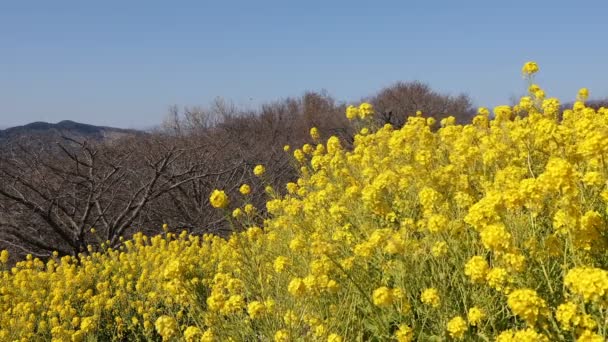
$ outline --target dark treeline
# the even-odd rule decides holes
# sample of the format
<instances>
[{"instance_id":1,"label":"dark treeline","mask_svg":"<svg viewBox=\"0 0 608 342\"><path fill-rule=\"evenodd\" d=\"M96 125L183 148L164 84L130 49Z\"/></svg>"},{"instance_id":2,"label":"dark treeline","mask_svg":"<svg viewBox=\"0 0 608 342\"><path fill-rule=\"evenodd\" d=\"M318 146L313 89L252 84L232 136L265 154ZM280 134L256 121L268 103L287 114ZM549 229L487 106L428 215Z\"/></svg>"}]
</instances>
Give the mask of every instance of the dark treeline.
<instances>
[{"instance_id":1,"label":"dark treeline","mask_svg":"<svg viewBox=\"0 0 608 342\"><path fill-rule=\"evenodd\" d=\"M603 108L608 108L608 98L605 98L601 99L591 100L585 101L585 106L597 110L600 108L605 107ZM563 105L562 106L562 110L569 109L573 108L574 102L568 102Z\"/></svg>"},{"instance_id":2,"label":"dark treeline","mask_svg":"<svg viewBox=\"0 0 608 342\"><path fill-rule=\"evenodd\" d=\"M284 184L297 178L297 170L290 154L283 151L284 144L296 147L313 142L308 133L311 127L318 127L323 139L335 134L348 145L353 141L354 129L344 115L346 105L321 92L309 92L298 98L289 98L263 105L258 110L244 110L219 98L206 108L184 108L172 107L160 128L148 134L135 134L111 140L91 141L67 136L47 141L25 137L5 143L0 150L0 249L9 249L17 258L28 253L44 258L54 251L64 255L86 252L89 245L96 248L104 243L115 248L121 244L121 239L139 231L149 234L157 234L166 223L171 231L187 230L193 233L212 233L225 235L236 228L225 218L228 213L212 209L208 202L212 189L225 189L231 198L231 209L244 204L243 195L237 195L241 184L247 183L254 189L247 200L263 212L266 195L264 189L269 184L279 193L283 192ZM460 123L469 121L474 112L470 99L466 95L450 96L437 93L425 84L414 82L395 84L366 99L375 106L377 124L390 123L397 127L403 125L407 117L419 110L438 119L450 115L455 116ZM255 177L251 169L258 164L264 164L267 171L262 179Z\"/></svg>"}]
</instances>

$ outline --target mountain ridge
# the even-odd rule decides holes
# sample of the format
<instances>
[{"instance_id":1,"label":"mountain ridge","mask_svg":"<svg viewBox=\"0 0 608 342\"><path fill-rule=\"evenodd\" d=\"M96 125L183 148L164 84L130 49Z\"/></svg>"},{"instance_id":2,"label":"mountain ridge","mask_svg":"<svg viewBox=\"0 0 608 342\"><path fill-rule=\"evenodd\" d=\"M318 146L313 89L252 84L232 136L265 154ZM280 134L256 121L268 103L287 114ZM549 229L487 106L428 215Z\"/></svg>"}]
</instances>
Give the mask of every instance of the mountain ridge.
<instances>
[{"instance_id":1,"label":"mountain ridge","mask_svg":"<svg viewBox=\"0 0 608 342\"><path fill-rule=\"evenodd\" d=\"M58 140L59 138L66 137L79 140L100 141L112 140L126 136L145 134L143 131L103 126L99 126L77 122L70 120L63 120L56 123L51 123L40 121L33 122L23 125L0 129L0 144L23 139Z\"/></svg>"}]
</instances>

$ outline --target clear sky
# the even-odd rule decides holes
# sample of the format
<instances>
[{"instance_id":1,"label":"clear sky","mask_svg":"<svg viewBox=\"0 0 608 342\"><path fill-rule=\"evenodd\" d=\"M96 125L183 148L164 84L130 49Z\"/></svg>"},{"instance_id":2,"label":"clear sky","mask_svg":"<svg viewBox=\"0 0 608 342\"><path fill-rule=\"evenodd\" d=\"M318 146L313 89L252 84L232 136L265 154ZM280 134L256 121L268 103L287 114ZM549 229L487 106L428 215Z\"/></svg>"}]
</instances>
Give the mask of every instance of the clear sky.
<instances>
[{"instance_id":1,"label":"clear sky","mask_svg":"<svg viewBox=\"0 0 608 342\"><path fill-rule=\"evenodd\" d=\"M579 87L588 86L592 98L608 97L608 0L566 1L431 1L315 1L228 1L126 1L0 0L0 126L13 126L35 121L55 122L66 119L95 124L134 128L148 127L160 123L170 105L205 105L218 95L245 107L290 96L300 96L304 91L324 89L341 101L357 100L399 80L421 80L441 91L453 94L467 92L478 105L491 106L508 103L510 97L521 94L526 88L520 74L521 65L528 60L536 60L542 69L537 79L550 96L572 101Z\"/></svg>"}]
</instances>

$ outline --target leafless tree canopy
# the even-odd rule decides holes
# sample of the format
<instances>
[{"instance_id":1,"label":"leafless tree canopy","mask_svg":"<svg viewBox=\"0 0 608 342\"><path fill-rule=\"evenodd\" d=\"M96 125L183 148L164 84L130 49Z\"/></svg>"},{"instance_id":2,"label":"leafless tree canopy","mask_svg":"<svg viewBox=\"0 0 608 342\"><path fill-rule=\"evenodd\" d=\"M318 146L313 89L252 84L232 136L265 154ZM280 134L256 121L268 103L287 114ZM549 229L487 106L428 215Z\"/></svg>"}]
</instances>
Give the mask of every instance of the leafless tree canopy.
<instances>
[{"instance_id":1,"label":"leafless tree canopy","mask_svg":"<svg viewBox=\"0 0 608 342\"><path fill-rule=\"evenodd\" d=\"M424 116L431 116L437 119L449 116L454 116L458 122L463 123L469 122L475 113L470 98L463 94L457 96L443 95L431 89L428 85L418 82L398 82L384 89L370 99L378 114L377 117L382 123L389 123L397 127L401 127L406 121L408 116L414 116L417 111L421 111Z\"/></svg>"},{"instance_id":2,"label":"leafless tree canopy","mask_svg":"<svg viewBox=\"0 0 608 342\"><path fill-rule=\"evenodd\" d=\"M149 224L144 218L150 204L165 194L197 179L214 176L231 170L216 170L209 172L202 159L188 158L195 146L180 146L173 141L167 141L161 136L149 136L145 138L129 139L110 145L92 145L67 138L58 145L60 153L47 148L33 147L23 143L16 144L0 156L0 198L6 207L13 208L1 221L5 241L17 244L16 238L26 243L23 249L31 248L39 252L56 250L64 254L76 254L86 251L87 245L107 241L111 247L117 244L120 236L124 235L129 229Z\"/></svg>"}]
</instances>

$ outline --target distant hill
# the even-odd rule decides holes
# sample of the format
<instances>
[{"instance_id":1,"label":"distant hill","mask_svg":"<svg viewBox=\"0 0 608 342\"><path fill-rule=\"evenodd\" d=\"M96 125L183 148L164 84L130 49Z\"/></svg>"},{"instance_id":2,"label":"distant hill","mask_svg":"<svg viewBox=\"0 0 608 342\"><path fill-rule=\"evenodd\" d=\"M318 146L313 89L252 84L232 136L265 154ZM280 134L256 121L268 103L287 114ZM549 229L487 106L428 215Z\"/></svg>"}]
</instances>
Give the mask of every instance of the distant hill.
<instances>
[{"instance_id":1,"label":"distant hill","mask_svg":"<svg viewBox=\"0 0 608 342\"><path fill-rule=\"evenodd\" d=\"M86 140L99 142L106 141L110 141L127 136L145 134L144 132L135 130L92 125L80 123L68 120L64 120L55 124L43 122L35 122L21 126L12 127L0 131L0 144L4 144L24 139L27 140L38 140L46 142L61 141L63 136L80 141Z\"/></svg>"}]
</instances>

